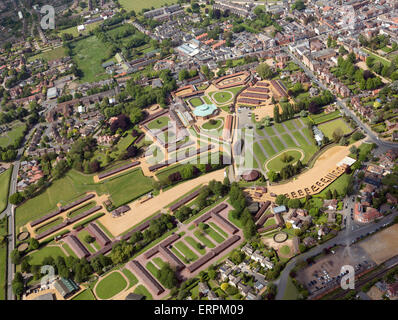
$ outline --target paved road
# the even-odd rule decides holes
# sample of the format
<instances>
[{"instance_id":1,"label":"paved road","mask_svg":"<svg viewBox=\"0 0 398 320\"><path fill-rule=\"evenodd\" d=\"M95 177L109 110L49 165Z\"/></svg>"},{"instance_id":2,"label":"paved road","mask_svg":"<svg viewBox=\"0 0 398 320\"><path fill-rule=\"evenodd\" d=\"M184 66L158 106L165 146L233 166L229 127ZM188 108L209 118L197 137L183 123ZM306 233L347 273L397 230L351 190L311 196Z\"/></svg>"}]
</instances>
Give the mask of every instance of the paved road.
<instances>
[{"instance_id":1,"label":"paved road","mask_svg":"<svg viewBox=\"0 0 398 320\"><path fill-rule=\"evenodd\" d=\"M8 237L7 268L7 300L14 300L15 298L12 289L12 281L14 277L15 269L15 265L11 264L10 253L14 250L15 246L15 206L8 203L7 207L0 215L0 219L7 215L8 219ZM17 183L18 173L20 166L20 158L24 152L25 146L25 142L30 138L34 131L39 125L35 125L31 130L23 142L22 146L18 151L16 160L13 164L13 170L10 181L9 196L13 195L17 190Z\"/></svg>"}]
</instances>

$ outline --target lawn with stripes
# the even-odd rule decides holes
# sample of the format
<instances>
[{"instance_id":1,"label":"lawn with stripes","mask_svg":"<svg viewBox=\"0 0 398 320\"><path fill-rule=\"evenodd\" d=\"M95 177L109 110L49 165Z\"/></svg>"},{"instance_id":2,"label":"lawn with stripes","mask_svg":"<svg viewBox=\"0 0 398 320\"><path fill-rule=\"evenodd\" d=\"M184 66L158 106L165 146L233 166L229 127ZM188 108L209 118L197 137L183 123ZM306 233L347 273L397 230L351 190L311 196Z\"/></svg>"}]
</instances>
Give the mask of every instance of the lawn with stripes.
<instances>
[{"instance_id":1,"label":"lawn with stripes","mask_svg":"<svg viewBox=\"0 0 398 320\"><path fill-rule=\"evenodd\" d=\"M299 129L303 127L302 123L299 121L301 120L295 119L293 121L296 125L298 129L299 127Z\"/></svg>"},{"instance_id":2,"label":"lawn with stripes","mask_svg":"<svg viewBox=\"0 0 398 320\"><path fill-rule=\"evenodd\" d=\"M263 152L261 148L257 142L255 144L254 142L253 151L254 153L257 157L261 163L264 163L267 159L266 155Z\"/></svg>"},{"instance_id":3,"label":"lawn with stripes","mask_svg":"<svg viewBox=\"0 0 398 320\"><path fill-rule=\"evenodd\" d=\"M202 244L191 237L187 236L184 239L190 246L196 250L199 254L204 255L206 252L207 251L203 248L203 244ZM200 249L199 247L200 245Z\"/></svg>"},{"instance_id":4,"label":"lawn with stripes","mask_svg":"<svg viewBox=\"0 0 398 320\"><path fill-rule=\"evenodd\" d=\"M199 230L195 230L194 233L195 237L202 243L207 247L210 248L214 248L215 246L212 241L211 241Z\"/></svg>"},{"instance_id":5,"label":"lawn with stripes","mask_svg":"<svg viewBox=\"0 0 398 320\"><path fill-rule=\"evenodd\" d=\"M159 269L150 261L146 263L146 269L156 278L158 278L158 273Z\"/></svg>"},{"instance_id":6,"label":"lawn with stripes","mask_svg":"<svg viewBox=\"0 0 398 320\"><path fill-rule=\"evenodd\" d=\"M270 157L277 153L277 152L273 147L268 140L261 140L261 143L268 155Z\"/></svg>"},{"instance_id":7,"label":"lawn with stripes","mask_svg":"<svg viewBox=\"0 0 398 320\"><path fill-rule=\"evenodd\" d=\"M217 232L212 228L209 225L208 228L207 228L203 231L207 234L214 240L218 243L221 243L226 239L223 237Z\"/></svg>"},{"instance_id":8,"label":"lawn with stripes","mask_svg":"<svg viewBox=\"0 0 398 320\"><path fill-rule=\"evenodd\" d=\"M181 252L185 255L185 257L189 259L190 261L194 261L198 259L198 256L189 248L188 247L183 241L178 241L180 242L175 243L174 247L175 247Z\"/></svg>"},{"instance_id":9,"label":"lawn with stripes","mask_svg":"<svg viewBox=\"0 0 398 320\"><path fill-rule=\"evenodd\" d=\"M276 129L280 134L285 133L286 133L286 131L284 127L281 123L275 123L274 125L274 129Z\"/></svg>"},{"instance_id":10,"label":"lawn with stripes","mask_svg":"<svg viewBox=\"0 0 398 320\"><path fill-rule=\"evenodd\" d=\"M267 136L274 136L276 134L272 127L266 127L268 126L264 127L264 130Z\"/></svg>"},{"instance_id":11,"label":"lawn with stripes","mask_svg":"<svg viewBox=\"0 0 398 320\"><path fill-rule=\"evenodd\" d=\"M275 146L278 150L278 152L279 152L285 149L284 145L280 139L278 138L280 137L275 136L273 137L271 137L271 139Z\"/></svg>"},{"instance_id":12,"label":"lawn with stripes","mask_svg":"<svg viewBox=\"0 0 398 320\"><path fill-rule=\"evenodd\" d=\"M211 226L213 228L218 232L225 238L229 237L228 236L228 234L217 225L213 222L209 222L209 223Z\"/></svg>"},{"instance_id":13,"label":"lawn with stripes","mask_svg":"<svg viewBox=\"0 0 398 320\"><path fill-rule=\"evenodd\" d=\"M171 250L183 263L188 264L189 264L189 262L187 258L174 247L172 247Z\"/></svg>"},{"instance_id":14,"label":"lawn with stripes","mask_svg":"<svg viewBox=\"0 0 398 320\"><path fill-rule=\"evenodd\" d=\"M156 265L158 268L162 268L162 267L167 264L159 257L157 257L153 259L153 261Z\"/></svg>"},{"instance_id":15,"label":"lawn with stripes","mask_svg":"<svg viewBox=\"0 0 398 320\"><path fill-rule=\"evenodd\" d=\"M293 121L294 121L296 120L291 121L293 120L289 120L289 121L284 122L284 126L285 124L286 126L290 131L294 131L298 129L294 126Z\"/></svg>"},{"instance_id":16,"label":"lawn with stripes","mask_svg":"<svg viewBox=\"0 0 398 320\"><path fill-rule=\"evenodd\" d=\"M282 138L285 142L289 148L293 148L298 146L296 144L288 133L286 133L282 135Z\"/></svg>"}]
</instances>

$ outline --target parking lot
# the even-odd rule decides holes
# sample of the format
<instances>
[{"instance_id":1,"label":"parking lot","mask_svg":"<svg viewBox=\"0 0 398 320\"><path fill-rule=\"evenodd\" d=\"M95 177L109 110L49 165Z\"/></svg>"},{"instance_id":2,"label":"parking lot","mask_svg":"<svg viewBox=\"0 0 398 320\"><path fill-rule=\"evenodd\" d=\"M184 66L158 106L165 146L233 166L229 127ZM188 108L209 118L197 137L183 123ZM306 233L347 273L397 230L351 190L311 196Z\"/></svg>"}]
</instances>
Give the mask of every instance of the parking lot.
<instances>
[{"instance_id":1,"label":"parking lot","mask_svg":"<svg viewBox=\"0 0 398 320\"><path fill-rule=\"evenodd\" d=\"M323 256L310 265L306 268L297 272L297 280L307 288L310 294L319 293L334 287L339 284L342 276L341 269L343 266L348 265L353 266L356 273L359 273L375 265L374 263L363 249L358 246L355 246L348 250L344 247L340 247L328 254Z\"/></svg>"}]
</instances>

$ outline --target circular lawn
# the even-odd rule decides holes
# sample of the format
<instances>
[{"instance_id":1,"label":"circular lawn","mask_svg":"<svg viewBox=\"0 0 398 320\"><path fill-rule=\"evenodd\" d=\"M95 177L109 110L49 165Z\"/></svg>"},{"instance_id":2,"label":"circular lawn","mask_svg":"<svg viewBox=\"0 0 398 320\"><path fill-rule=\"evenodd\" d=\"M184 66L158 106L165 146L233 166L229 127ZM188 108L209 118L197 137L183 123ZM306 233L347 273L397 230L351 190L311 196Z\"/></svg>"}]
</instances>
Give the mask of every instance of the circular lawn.
<instances>
[{"instance_id":1,"label":"circular lawn","mask_svg":"<svg viewBox=\"0 0 398 320\"><path fill-rule=\"evenodd\" d=\"M231 92L225 91L221 91L223 92L217 92L212 95L213 100L218 104L223 104L228 102L233 99L233 95Z\"/></svg>"},{"instance_id":2,"label":"circular lawn","mask_svg":"<svg viewBox=\"0 0 398 320\"><path fill-rule=\"evenodd\" d=\"M290 164L292 165L294 164L303 157L303 155L300 151L296 150L291 150L282 153L278 155L266 163L266 169L271 170L275 172L279 172L284 167Z\"/></svg>"},{"instance_id":3,"label":"circular lawn","mask_svg":"<svg viewBox=\"0 0 398 320\"><path fill-rule=\"evenodd\" d=\"M222 126L222 121L221 119L213 120L215 119L211 120L210 120L203 124L202 127L205 130L212 130L217 129Z\"/></svg>"},{"instance_id":4,"label":"circular lawn","mask_svg":"<svg viewBox=\"0 0 398 320\"><path fill-rule=\"evenodd\" d=\"M111 298L122 291L126 288L128 284L124 277L118 272L112 272L98 283L95 290L96 292L97 297L101 299L109 299Z\"/></svg>"}]
</instances>

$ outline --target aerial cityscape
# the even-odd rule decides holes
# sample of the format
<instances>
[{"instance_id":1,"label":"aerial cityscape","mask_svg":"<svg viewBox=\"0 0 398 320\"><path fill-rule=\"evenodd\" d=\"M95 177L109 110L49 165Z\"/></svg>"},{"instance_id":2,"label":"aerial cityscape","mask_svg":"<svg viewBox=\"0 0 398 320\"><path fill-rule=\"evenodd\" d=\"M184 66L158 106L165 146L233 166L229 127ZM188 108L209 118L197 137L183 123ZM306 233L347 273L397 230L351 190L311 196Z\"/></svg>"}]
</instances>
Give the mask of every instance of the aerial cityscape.
<instances>
[{"instance_id":1,"label":"aerial cityscape","mask_svg":"<svg viewBox=\"0 0 398 320\"><path fill-rule=\"evenodd\" d=\"M0 11L0 300L227 300L231 301L259 300L398 300L398 0L1 0Z\"/></svg>"}]
</instances>

